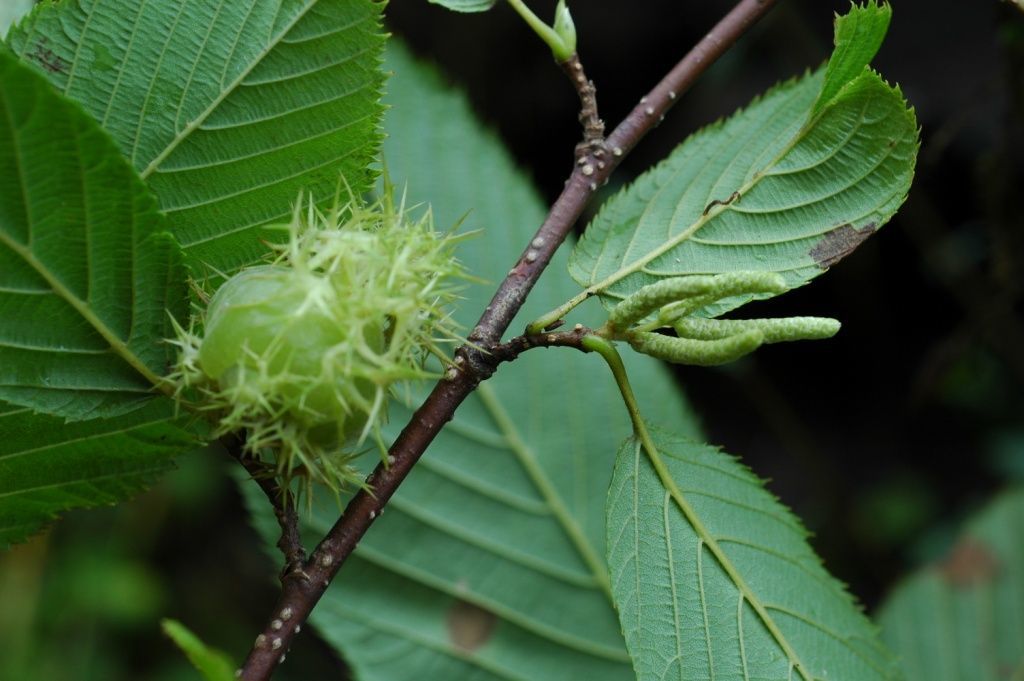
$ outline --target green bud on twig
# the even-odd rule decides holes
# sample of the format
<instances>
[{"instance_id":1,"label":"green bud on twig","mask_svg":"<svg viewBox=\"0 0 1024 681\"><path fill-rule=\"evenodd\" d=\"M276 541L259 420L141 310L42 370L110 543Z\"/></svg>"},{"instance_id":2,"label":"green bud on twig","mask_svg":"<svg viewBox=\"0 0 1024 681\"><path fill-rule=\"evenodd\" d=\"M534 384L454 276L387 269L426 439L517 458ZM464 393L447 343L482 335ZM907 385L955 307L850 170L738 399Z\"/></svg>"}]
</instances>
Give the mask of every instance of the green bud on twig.
<instances>
[{"instance_id":1,"label":"green bud on twig","mask_svg":"<svg viewBox=\"0 0 1024 681\"><path fill-rule=\"evenodd\" d=\"M559 0L555 13L554 28L555 33L561 38L563 46L563 50L569 53L562 57L556 54L556 59L563 61L576 52L577 40L576 28L569 10L566 4L565 0Z\"/></svg>"},{"instance_id":2,"label":"green bud on twig","mask_svg":"<svg viewBox=\"0 0 1024 681\"><path fill-rule=\"evenodd\" d=\"M575 53L576 45L576 30L568 9L563 0L559 4L556 10L554 29L544 22L521 0L508 0L509 3L538 36L549 46L556 61L565 62Z\"/></svg>"}]
</instances>

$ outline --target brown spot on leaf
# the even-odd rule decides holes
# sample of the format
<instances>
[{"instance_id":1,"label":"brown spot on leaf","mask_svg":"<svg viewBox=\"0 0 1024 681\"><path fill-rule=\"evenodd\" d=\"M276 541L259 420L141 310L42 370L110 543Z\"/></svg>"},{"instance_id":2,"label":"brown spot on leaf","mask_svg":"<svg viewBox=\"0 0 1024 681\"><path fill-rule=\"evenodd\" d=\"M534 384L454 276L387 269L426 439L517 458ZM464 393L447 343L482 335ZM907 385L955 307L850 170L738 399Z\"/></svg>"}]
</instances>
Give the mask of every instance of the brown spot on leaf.
<instances>
[{"instance_id":1,"label":"brown spot on leaf","mask_svg":"<svg viewBox=\"0 0 1024 681\"><path fill-rule=\"evenodd\" d=\"M821 269L826 269L834 265L853 251L871 235L876 229L875 223L869 223L863 227L858 229L848 223L840 226L828 233L808 253Z\"/></svg>"},{"instance_id":2,"label":"brown spot on leaf","mask_svg":"<svg viewBox=\"0 0 1024 681\"><path fill-rule=\"evenodd\" d=\"M42 44L46 39L35 45L34 51L28 53L28 58L34 61L47 70L54 73L62 73L66 71L67 66L64 60Z\"/></svg>"},{"instance_id":3,"label":"brown spot on leaf","mask_svg":"<svg viewBox=\"0 0 1024 681\"><path fill-rule=\"evenodd\" d=\"M468 602L459 599L448 613L447 624L450 640L455 647L465 652L474 652L485 644L492 636L497 619L494 614Z\"/></svg>"},{"instance_id":4,"label":"brown spot on leaf","mask_svg":"<svg viewBox=\"0 0 1024 681\"><path fill-rule=\"evenodd\" d=\"M947 583L955 587L965 588L978 584L993 581L997 576L999 567L997 559L989 547L979 540L970 537L966 537L958 542L949 555L939 566L940 573Z\"/></svg>"}]
</instances>

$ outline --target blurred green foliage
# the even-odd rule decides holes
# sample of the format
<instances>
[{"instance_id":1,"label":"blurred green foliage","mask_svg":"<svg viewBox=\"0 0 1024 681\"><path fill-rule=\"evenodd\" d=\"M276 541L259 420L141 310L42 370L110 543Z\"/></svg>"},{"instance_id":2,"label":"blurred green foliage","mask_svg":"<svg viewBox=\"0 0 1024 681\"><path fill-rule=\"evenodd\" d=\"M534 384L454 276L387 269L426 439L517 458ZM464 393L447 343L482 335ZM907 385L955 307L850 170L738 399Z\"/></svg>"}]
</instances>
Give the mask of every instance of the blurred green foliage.
<instances>
[{"instance_id":1,"label":"blurred green foliage","mask_svg":"<svg viewBox=\"0 0 1024 681\"><path fill-rule=\"evenodd\" d=\"M163 542L176 533L172 525L203 525L208 513L216 512L217 498L223 495L222 472L213 457L203 453L183 458L182 466L153 491L124 505L88 512L73 513L49 531L13 549L0 560L0 638L12 643L8 653L0 656L0 678L46 681L102 681L143 677L172 681L197 678L184 656L178 655L169 641L160 640L159 617L169 612L188 609L195 596L209 588L198 574L189 575L178 567L168 575ZM193 552L187 541L179 549L184 556ZM180 584L182 578L199 581ZM224 612L226 624L233 613ZM164 660L153 666L153 657Z\"/></svg>"}]
</instances>

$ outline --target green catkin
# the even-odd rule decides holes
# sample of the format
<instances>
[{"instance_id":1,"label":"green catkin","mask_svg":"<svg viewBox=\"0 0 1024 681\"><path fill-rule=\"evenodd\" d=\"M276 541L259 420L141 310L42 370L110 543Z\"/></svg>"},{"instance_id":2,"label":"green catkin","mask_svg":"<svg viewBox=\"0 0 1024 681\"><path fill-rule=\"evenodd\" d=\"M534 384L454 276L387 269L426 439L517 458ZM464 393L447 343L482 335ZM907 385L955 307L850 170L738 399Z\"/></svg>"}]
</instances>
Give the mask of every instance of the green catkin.
<instances>
[{"instance_id":1,"label":"green catkin","mask_svg":"<svg viewBox=\"0 0 1024 681\"><path fill-rule=\"evenodd\" d=\"M830 338L838 332L841 326L838 320L822 317L800 317L734 320L709 319L697 317L685 317L675 321L673 326L680 337L698 340L715 340L724 339L745 331L756 329L763 334L765 343L772 343L802 340L813 340Z\"/></svg>"},{"instance_id":2,"label":"green catkin","mask_svg":"<svg viewBox=\"0 0 1024 681\"><path fill-rule=\"evenodd\" d=\"M695 296L706 295L715 288L714 276L688 276L665 279L643 287L616 305L609 314L609 324L616 329L626 329L667 304Z\"/></svg>"},{"instance_id":3,"label":"green catkin","mask_svg":"<svg viewBox=\"0 0 1024 681\"><path fill-rule=\"evenodd\" d=\"M784 279L775 272L735 272L715 276L715 285L712 291L704 295L693 297L665 306L658 315L658 319L661 323L670 325L675 320L689 315L725 298L742 295L771 294L780 294L789 290Z\"/></svg>"},{"instance_id":4,"label":"green catkin","mask_svg":"<svg viewBox=\"0 0 1024 681\"><path fill-rule=\"evenodd\" d=\"M725 338L713 340L700 340L689 338L677 338L650 332L638 332L630 334L627 339L633 348L639 352L667 361L679 364L703 366L711 366L723 364L733 361L757 349L766 340L761 330L751 329Z\"/></svg>"},{"instance_id":5,"label":"green catkin","mask_svg":"<svg viewBox=\"0 0 1024 681\"><path fill-rule=\"evenodd\" d=\"M618 304L609 314L609 323L613 328L624 330L667 305L679 302L686 304L692 301L701 301L700 307L725 297L751 293L781 293L787 290L784 279L776 273L751 271L726 273L717 275L698 275L669 278L643 287Z\"/></svg>"}]
</instances>

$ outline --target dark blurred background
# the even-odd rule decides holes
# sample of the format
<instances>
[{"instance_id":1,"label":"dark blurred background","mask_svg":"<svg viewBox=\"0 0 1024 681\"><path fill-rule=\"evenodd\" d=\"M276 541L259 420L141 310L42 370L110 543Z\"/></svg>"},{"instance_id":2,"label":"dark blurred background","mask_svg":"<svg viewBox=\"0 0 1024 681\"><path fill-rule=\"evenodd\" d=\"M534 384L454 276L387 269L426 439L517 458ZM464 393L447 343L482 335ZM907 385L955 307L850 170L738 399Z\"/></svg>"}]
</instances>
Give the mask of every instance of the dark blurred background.
<instances>
[{"instance_id":1,"label":"dark blurred background","mask_svg":"<svg viewBox=\"0 0 1024 681\"><path fill-rule=\"evenodd\" d=\"M1024 252L1024 12L1000 0L892 0L895 20L874 65L915 105L923 136L916 180L901 214L849 258L809 286L758 306L757 315L834 315L845 327L832 341L771 346L726 369L682 369L678 374L713 442L742 457L816 533L815 545L832 571L872 609L906 570L941 553L959 520L1013 480L1024 480L1024 304L1021 299ZM192 456L162 486L123 507L71 514L47 534L0 559L0 680L196 679L154 623L163 615L181 619L222 648L245 651L276 593L225 466L214 456ZM567 176L578 135L575 95L541 43L505 5L481 15L456 15L420 0L393 0L388 12L392 29L468 94L481 118L496 130L548 200L555 198ZM821 64L831 50L832 14L848 7L847 1L780 0L778 7L702 78L623 165L606 194L654 163L697 128L733 111L775 82ZM733 4L725 0L575 1L572 5L586 69L597 85L602 114L611 127ZM283 679L343 678L340 661L312 634L303 634L282 670ZM529 3L543 17L551 16L555 0Z\"/></svg>"}]
</instances>

